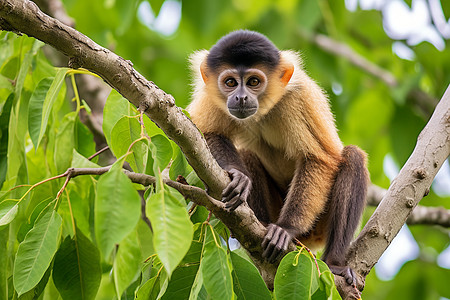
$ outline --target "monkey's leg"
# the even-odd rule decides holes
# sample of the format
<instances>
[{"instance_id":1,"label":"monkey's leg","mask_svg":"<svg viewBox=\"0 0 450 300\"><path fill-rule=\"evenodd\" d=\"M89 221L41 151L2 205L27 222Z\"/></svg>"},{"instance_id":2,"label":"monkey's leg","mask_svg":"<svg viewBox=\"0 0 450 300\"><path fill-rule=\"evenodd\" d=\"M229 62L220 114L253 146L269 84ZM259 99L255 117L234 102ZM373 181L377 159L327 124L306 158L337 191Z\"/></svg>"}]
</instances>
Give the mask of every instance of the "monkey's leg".
<instances>
[{"instance_id":1,"label":"monkey's leg","mask_svg":"<svg viewBox=\"0 0 450 300\"><path fill-rule=\"evenodd\" d=\"M264 249L263 256L270 262L275 262L286 250L289 242L295 237L306 235L310 232L317 219L323 214L328 200L328 196L332 186L338 165L338 159L331 157L326 157L320 158L311 156L297 162L295 173L290 185L286 199L281 210L279 218L277 222L268 226L268 232L263 241L262 246Z\"/></svg>"},{"instance_id":2,"label":"monkey's leg","mask_svg":"<svg viewBox=\"0 0 450 300\"><path fill-rule=\"evenodd\" d=\"M331 191L329 213L330 213L327 243L322 259L329 265L330 269L333 273L344 277L348 284L353 284L357 281L354 272L346 264L345 258L348 246L353 238L354 233L359 223L365 204L365 200L367 192L367 186L369 178L365 163L366 159L365 153L355 146L348 146L343 149L342 156L335 182Z\"/></svg>"}]
</instances>

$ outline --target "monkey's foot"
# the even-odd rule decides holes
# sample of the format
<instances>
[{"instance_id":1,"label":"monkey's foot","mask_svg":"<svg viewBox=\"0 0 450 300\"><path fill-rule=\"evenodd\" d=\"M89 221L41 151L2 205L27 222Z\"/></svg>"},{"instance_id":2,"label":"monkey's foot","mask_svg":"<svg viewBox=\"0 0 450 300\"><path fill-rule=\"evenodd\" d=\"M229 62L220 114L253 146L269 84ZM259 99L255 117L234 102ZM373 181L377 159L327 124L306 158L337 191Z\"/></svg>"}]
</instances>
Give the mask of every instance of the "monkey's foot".
<instances>
[{"instance_id":1,"label":"monkey's foot","mask_svg":"<svg viewBox=\"0 0 450 300\"><path fill-rule=\"evenodd\" d=\"M333 274L344 277L348 285L355 286L356 286L357 275L356 274L350 267L346 266L340 266L332 265L328 265L329 268Z\"/></svg>"},{"instance_id":2,"label":"monkey's foot","mask_svg":"<svg viewBox=\"0 0 450 300\"><path fill-rule=\"evenodd\" d=\"M273 263L277 261L286 251L289 243L292 239L292 235L287 231L283 228L275 224L270 224L267 226L268 230L266 235L263 240L262 245L263 252L262 257L266 259L268 262Z\"/></svg>"}]
</instances>

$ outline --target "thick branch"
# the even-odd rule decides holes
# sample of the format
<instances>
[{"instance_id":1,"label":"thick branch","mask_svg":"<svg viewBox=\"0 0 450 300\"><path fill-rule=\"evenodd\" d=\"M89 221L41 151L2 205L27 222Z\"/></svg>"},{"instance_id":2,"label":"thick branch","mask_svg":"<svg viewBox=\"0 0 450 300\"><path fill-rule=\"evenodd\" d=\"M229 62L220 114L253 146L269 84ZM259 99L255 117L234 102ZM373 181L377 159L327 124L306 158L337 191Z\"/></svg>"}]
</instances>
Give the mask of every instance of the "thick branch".
<instances>
[{"instance_id":1,"label":"thick branch","mask_svg":"<svg viewBox=\"0 0 450 300\"><path fill-rule=\"evenodd\" d=\"M217 163L210 152L203 137L190 119L183 114L180 108L176 106L173 97L160 89L152 82L147 80L134 69L131 62L127 61L108 50L98 45L84 35L41 12L34 2L27 0L0 0L0 29L23 33L36 38L52 46L69 57L69 65L73 68L83 67L97 74L132 103L137 106L145 109L145 113L181 148L189 163L208 188L208 193L215 198L219 198L223 189L229 181L228 175ZM230 213L214 203L210 202L206 206L232 231L234 235L253 256L257 265L269 271L264 275L267 282L273 281L276 267L270 265L266 266L261 257L261 249L260 245L266 231L265 227L258 221L253 212L246 204L239 206L234 212Z\"/></svg>"},{"instance_id":2,"label":"thick branch","mask_svg":"<svg viewBox=\"0 0 450 300\"><path fill-rule=\"evenodd\" d=\"M442 164L450 154L450 85L446 92L436 108L431 118L419 136L416 146L412 154L391 185L383 199L374 213L350 248L347 256L348 264L364 279L397 234L421 199L428 193L433 180Z\"/></svg>"},{"instance_id":3,"label":"thick branch","mask_svg":"<svg viewBox=\"0 0 450 300\"><path fill-rule=\"evenodd\" d=\"M34 2L26 0L0 0L0 7L1 29L21 32L34 37L52 46L69 57L69 65L74 68L83 67L97 74L137 107L141 105L147 108L146 114L162 128L168 136L176 142L182 149L191 165L215 196L220 194L228 179L226 173L220 168L207 149L204 139L192 123L175 104L174 98L160 89L152 82L147 80L134 69L131 62L127 61L95 43L84 35L41 12Z\"/></svg>"},{"instance_id":4,"label":"thick branch","mask_svg":"<svg viewBox=\"0 0 450 300\"><path fill-rule=\"evenodd\" d=\"M427 207L418 205L413 211L407 220L407 224L410 225L426 224L427 225L439 225L443 227L450 228L450 211L442 207ZM375 185L371 185L368 192L367 199L367 204L373 206L378 206L385 195L387 190Z\"/></svg>"}]
</instances>

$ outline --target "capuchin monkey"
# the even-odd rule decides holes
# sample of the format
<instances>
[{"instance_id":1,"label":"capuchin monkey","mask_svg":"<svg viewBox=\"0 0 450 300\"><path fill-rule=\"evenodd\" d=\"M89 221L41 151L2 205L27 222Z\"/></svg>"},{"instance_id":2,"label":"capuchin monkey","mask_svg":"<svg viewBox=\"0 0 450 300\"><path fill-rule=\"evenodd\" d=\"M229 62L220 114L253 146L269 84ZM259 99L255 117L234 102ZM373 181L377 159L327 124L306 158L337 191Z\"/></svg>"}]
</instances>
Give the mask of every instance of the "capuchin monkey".
<instances>
[{"instance_id":1,"label":"capuchin monkey","mask_svg":"<svg viewBox=\"0 0 450 300\"><path fill-rule=\"evenodd\" d=\"M334 274L345 277L348 284L356 284L356 275L346 264L345 255L361 216L365 203L368 181L365 153L356 146L344 146L339 138L327 98L322 90L302 69L299 55L291 51L281 51L263 35L253 31L239 30L222 37L210 50L197 52L190 58L195 76L193 99L188 108L192 120L203 133L213 155L221 167L228 171L231 181L221 194L228 210L233 210L246 201L257 217L268 229L262 244L263 256L269 262L276 262L286 251L289 243L295 238L313 249L326 246L322 257Z\"/></svg>"}]
</instances>

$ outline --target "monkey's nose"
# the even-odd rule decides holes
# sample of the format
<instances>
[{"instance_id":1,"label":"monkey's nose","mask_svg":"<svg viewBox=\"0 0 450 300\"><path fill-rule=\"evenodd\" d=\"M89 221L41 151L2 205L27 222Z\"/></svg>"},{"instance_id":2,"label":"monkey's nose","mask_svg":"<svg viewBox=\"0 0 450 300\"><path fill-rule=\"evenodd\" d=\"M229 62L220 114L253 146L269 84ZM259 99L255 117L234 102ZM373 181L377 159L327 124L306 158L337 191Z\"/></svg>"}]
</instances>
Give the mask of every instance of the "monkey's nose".
<instances>
[{"instance_id":1,"label":"monkey's nose","mask_svg":"<svg viewBox=\"0 0 450 300\"><path fill-rule=\"evenodd\" d=\"M236 96L236 101L239 102L240 105L243 105L244 103L248 98L248 96Z\"/></svg>"}]
</instances>

